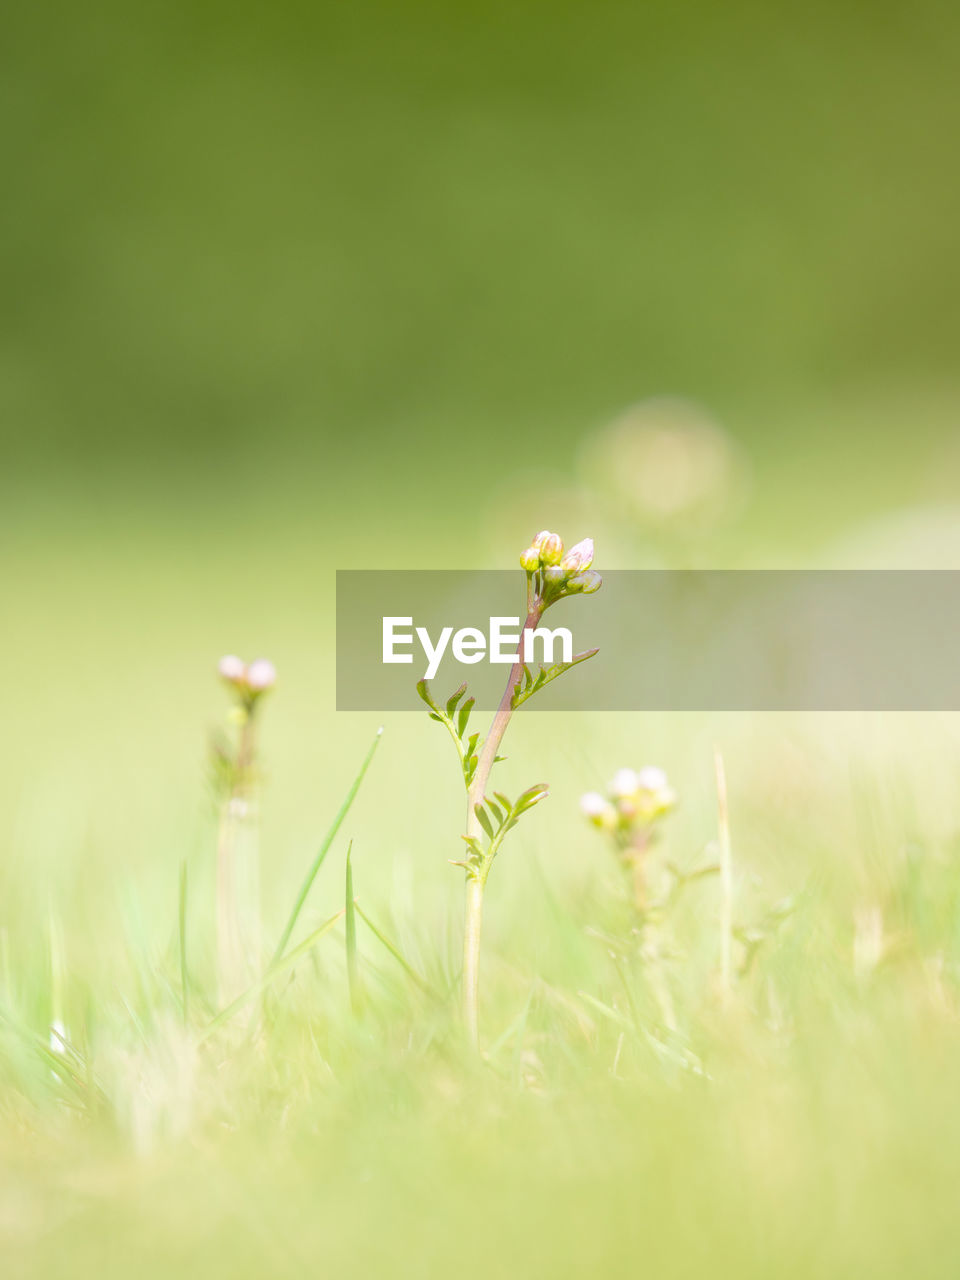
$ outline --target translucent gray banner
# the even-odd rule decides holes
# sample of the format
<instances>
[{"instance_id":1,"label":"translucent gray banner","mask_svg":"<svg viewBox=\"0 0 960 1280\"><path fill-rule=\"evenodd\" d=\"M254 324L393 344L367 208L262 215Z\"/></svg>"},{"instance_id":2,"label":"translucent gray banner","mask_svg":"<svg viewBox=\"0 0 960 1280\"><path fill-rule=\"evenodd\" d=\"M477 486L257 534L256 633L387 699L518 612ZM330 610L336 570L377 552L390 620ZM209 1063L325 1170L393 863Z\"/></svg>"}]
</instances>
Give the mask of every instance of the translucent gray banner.
<instances>
[{"instance_id":1,"label":"translucent gray banner","mask_svg":"<svg viewBox=\"0 0 960 1280\"><path fill-rule=\"evenodd\" d=\"M565 599L547 611L540 626L568 632L572 654L597 647L598 653L545 686L526 705L533 710L960 710L960 571L610 571L597 594ZM383 711L422 708L414 686L434 662L431 689L443 698L466 681L480 708L496 707L510 671L511 641L525 618L525 574L518 572L337 571L337 707L341 710ZM530 669L565 658L566 635L553 635L555 654L546 656L539 636Z\"/></svg>"}]
</instances>

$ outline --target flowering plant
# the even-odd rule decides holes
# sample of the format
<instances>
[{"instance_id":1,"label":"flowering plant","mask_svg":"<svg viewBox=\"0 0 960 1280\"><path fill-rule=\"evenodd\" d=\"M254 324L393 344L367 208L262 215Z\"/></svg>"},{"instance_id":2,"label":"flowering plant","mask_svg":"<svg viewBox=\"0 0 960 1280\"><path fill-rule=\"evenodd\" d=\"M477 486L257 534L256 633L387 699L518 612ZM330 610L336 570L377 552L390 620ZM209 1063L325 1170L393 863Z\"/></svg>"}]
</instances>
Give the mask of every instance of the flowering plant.
<instances>
[{"instance_id":1,"label":"flowering plant","mask_svg":"<svg viewBox=\"0 0 960 1280\"><path fill-rule=\"evenodd\" d=\"M435 700L425 679L416 686L433 719L446 726L457 750L467 796L466 857L453 861L464 868L467 882L462 989L463 1012L468 1035L474 1046L478 1046L478 987L483 895L489 872L508 832L518 823L520 817L549 794L546 784L534 784L513 801L500 791L487 796L488 782L505 732L514 711L547 684L597 652L596 648L534 671L522 658L526 633L535 629L547 608L570 595L595 593L603 583L600 574L592 569L594 550L592 539L584 539L565 552L561 536L546 530L539 532L519 559L527 580L527 609L516 660L510 671L500 703L485 738L468 730L474 701L463 684L443 705Z\"/></svg>"}]
</instances>

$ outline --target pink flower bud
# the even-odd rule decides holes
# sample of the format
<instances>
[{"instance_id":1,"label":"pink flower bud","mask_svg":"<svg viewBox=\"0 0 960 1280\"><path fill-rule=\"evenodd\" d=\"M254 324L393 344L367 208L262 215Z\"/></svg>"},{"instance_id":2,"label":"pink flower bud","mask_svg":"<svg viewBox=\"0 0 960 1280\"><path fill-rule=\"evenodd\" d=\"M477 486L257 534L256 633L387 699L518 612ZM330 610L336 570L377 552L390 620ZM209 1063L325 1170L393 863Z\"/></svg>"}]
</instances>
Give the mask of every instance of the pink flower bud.
<instances>
[{"instance_id":1,"label":"pink flower bud","mask_svg":"<svg viewBox=\"0 0 960 1280\"><path fill-rule=\"evenodd\" d=\"M246 675L246 666L242 659L235 655L230 654L222 656L218 665L218 670L220 677L236 686L244 683Z\"/></svg>"},{"instance_id":2,"label":"pink flower bud","mask_svg":"<svg viewBox=\"0 0 960 1280\"><path fill-rule=\"evenodd\" d=\"M540 566L540 556L536 546L529 546L522 554L520 558L520 566L529 573L535 572Z\"/></svg>"},{"instance_id":3,"label":"pink flower bud","mask_svg":"<svg viewBox=\"0 0 960 1280\"><path fill-rule=\"evenodd\" d=\"M246 671L246 683L251 692L260 693L267 691L273 686L276 680L276 670L271 661L264 659L257 659L249 665Z\"/></svg>"},{"instance_id":4,"label":"pink flower bud","mask_svg":"<svg viewBox=\"0 0 960 1280\"><path fill-rule=\"evenodd\" d=\"M592 538L586 538L571 547L562 558L561 567L568 573L577 574L589 569L593 562L594 556L594 544Z\"/></svg>"}]
</instances>

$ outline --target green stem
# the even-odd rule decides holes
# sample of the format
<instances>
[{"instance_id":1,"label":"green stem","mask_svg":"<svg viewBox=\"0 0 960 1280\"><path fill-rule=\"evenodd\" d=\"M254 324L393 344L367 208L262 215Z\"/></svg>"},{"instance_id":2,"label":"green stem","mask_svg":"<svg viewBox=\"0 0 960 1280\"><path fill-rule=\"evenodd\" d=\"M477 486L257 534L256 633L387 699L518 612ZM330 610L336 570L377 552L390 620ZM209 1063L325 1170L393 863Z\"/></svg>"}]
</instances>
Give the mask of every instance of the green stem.
<instances>
[{"instance_id":1,"label":"green stem","mask_svg":"<svg viewBox=\"0 0 960 1280\"><path fill-rule=\"evenodd\" d=\"M472 1049L479 1050L479 963L484 884L481 879L472 876L468 879L465 913L462 988L463 1019Z\"/></svg>"},{"instance_id":2,"label":"green stem","mask_svg":"<svg viewBox=\"0 0 960 1280\"><path fill-rule=\"evenodd\" d=\"M724 999L729 999L733 984L733 873L726 777L723 758L718 747L715 751L715 765L718 802L718 820L721 886L721 923L720 927L721 971L721 991Z\"/></svg>"},{"instance_id":3,"label":"green stem","mask_svg":"<svg viewBox=\"0 0 960 1280\"><path fill-rule=\"evenodd\" d=\"M544 610L538 599L531 599L520 640L517 661L511 668L503 695L480 753L476 770L467 794L467 836L480 840L483 834L475 808L484 798L488 781L504 735L513 713L512 698L523 672L523 649L525 633L537 626ZM479 968L484 888L492 860L488 858L479 870L468 874L464 931L464 948L462 978L462 1008L464 1023L471 1046L479 1050Z\"/></svg>"},{"instance_id":4,"label":"green stem","mask_svg":"<svg viewBox=\"0 0 960 1280\"><path fill-rule=\"evenodd\" d=\"M250 925L249 914L241 911L241 891L240 846L252 844L252 769L255 749L253 707L249 706L240 730L237 752L234 760L230 788L221 808L218 838L216 895L217 921L217 976L219 1000L224 1004L244 989L247 978L246 953L251 939L244 937L244 923ZM257 857L255 848L246 847L247 858Z\"/></svg>"}]
</instances>

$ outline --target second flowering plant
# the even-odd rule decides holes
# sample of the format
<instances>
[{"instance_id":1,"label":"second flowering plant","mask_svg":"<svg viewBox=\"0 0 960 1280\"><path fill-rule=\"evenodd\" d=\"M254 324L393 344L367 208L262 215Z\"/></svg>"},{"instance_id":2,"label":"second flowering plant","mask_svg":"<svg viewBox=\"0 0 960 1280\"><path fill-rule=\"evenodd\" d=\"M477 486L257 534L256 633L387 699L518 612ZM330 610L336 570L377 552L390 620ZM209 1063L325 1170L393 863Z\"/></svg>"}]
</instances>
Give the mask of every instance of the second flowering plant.
<instances>
[{"instance_id":1,"label":"second flowering plant","mask_svg":"<svg viewBox=\"0 0 960 1280\"><path fill-rule=\"evenodd\" d=\"M472 1045L479 1044L478 1013L479 962L483 896L490 870L507 834L527 811L549 794L545 783L531 786L514 801L498 790L487 794L492 769L500 758L498 751L513 712L548 683L596 653L595 649L573 655L571 659L532 669L523 659L525 635L536 628L548 607L569 596L595 593L603 583L600 574L592 569L594 546L588 537L565 552L560 536L546 530L539 532L519 559L526 576L526 613L516 659L510 671L501 700L485 738L468 728L474 701L463 684L443 705L435 700L425 679L416 686L433 719L445 725L456 747L467 797L466 832L462 835L468 849L464 858L453 861L465 869L467 884L462 981L463 1016Z\"/></svg>"}]
</instances>

